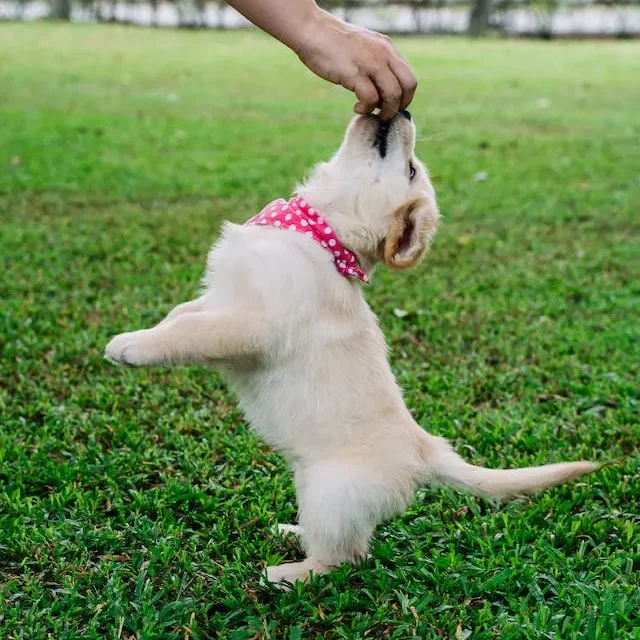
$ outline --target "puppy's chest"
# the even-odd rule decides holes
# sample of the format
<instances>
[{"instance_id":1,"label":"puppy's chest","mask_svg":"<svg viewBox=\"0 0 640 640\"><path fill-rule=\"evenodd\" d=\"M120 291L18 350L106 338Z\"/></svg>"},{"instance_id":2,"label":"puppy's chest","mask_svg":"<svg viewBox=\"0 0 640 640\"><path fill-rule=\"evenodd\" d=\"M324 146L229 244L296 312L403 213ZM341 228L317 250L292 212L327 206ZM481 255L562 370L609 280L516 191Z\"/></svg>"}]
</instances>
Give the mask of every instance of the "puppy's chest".
<instances>
[{"instance_id":1,"label":"puppy's chest","mask_svg":"<svg viewBox=\"0 0 640 640\"><path fill-rule=\"evenodd\" d=\"M240 405L252 426L266 441L281 452L294 454L309 446L325 446L342 437L345 426L362 423L367 403L364 399L381 390L379 395L384 395L393 381L385 356L384 341L375 326L370 326L345 341L319 341L310 336L308 343L281 360L273 362L270 366L249 371L232 368L226 377L238 396Z\"/></svg>"}]
</instances>

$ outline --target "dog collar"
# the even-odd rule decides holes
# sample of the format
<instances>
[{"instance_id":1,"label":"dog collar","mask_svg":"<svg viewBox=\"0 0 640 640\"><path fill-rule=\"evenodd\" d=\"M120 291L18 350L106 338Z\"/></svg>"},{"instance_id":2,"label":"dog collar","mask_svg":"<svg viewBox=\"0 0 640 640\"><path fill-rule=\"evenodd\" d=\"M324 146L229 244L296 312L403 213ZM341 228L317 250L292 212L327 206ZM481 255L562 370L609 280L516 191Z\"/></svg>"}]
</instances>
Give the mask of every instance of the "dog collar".
<instances>
[{"instance_id":1,"label":"dog collar","mask_svg":"<svg viewBox=\"0 0 640 640\"><path fill-rule=\"evenodd\" d=\"M318 243L332 255L336 270L346 277L355 277L367 284L370 282L368 276L359 266L354 253L344 247L334 230L324 218L320 215L301 197L295 197L287 201L281 198L270 203L259 213L244 224L249 227L254 225L269 226L300 232Z\"/></svg>"}]
</instances>

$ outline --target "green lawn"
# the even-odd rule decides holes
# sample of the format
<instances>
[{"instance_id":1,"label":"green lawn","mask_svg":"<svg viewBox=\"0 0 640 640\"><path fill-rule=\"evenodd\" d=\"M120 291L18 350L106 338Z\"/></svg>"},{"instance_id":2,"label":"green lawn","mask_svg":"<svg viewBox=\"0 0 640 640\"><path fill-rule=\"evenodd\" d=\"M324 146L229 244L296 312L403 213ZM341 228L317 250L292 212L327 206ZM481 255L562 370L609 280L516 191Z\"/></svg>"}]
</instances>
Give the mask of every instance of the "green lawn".
<instances>
[{"instance_id":1,"label":"green lawn","mask_svg":"<svg viewBox=\"0 0 640 640\"><path fill-rule=\"evenodd\" d=\"M271 534L274 523L295 521L295 492L285 463L251 434L220 376L203 368L122 370L102 360L103 348L111 334L147 326L197 292L206 253L223 219L244 220L270 199L285 195L312 164L330 154L340 141L353 101L350 95L315 78L276 42L252 33L185 32L109 26L0 25L0 348L0 637L14 640L230 638L288 640L316 638L640 639L640 520L638 363L640 150L640 46L632 42L573 43L473 42L457 39L400 39L398 44L414 65L421 83L412 111L420 128L419 154L430 166L445 219L426 264L408 275L380 271L367 295L390 342L392 363L414 415L429 431L452 439L461 453L479 464L506 466L585 458L612 463L596 474L532 498L499 506L437 488L422 491L408 512L377 530L371 560L285 594L260 584L264 566L301 557L297 545Z\"/></svg>"}]
</instances>

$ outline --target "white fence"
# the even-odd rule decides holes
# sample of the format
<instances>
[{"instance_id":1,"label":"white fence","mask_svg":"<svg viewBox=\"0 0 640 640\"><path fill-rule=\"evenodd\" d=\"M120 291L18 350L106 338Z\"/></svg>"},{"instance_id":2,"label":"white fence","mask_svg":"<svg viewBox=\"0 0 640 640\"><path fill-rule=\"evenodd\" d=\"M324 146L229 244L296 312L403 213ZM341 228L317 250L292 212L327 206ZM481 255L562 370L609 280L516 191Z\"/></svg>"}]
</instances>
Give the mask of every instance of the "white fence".
<instances>
[{"instance_id":1,"label":"white fence","mask_svg":"<svg viewBox=\"0 0 640 640\"><path fill-rule=\"evenodd\" d=\"M550 11L516 8L495 15L493 20L503 33L511 35L542 34L557 36L640 36L640 6L614 6L588 5L575 7L560 8ZM195 25L203 27L234 29L249 26L244 18L228 6L215 4L207 4L203 13L198 13L193 3L185 1L174 3L160 3L154 15L151 4L118 2L114 3L115 11L114 15L103 5L103 18L140 25L155 24L168 27ZM385 7L350 9L348 17L350 21L384 32L464 33L467 29L469 17L469 7L446 7L415 10L405 6L391 6ZM41 0L30 2L11 2L0 0L0 19L11 20L19 19L28 20L42 19L50 15L50 4ZM96 15L89 6L74 4L71 19L78 22L96 21ZM344 14L338 9L337 15Z\"/></svg>"}]
</instances>

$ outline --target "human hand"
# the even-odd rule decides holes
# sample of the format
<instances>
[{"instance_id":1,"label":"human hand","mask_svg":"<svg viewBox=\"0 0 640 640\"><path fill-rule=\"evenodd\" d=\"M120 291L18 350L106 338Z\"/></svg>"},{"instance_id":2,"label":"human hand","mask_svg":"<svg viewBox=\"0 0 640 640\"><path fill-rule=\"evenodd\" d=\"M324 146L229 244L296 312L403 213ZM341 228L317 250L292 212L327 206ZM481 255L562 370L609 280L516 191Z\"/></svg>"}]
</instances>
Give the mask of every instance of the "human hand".
<instances>
[{"instance_id":1,"label":"human hand","mask_svg":"<svg viewBox=\"0 0 640 640\"><path fill-rule=\"evenodd\" d=\"M329 81L343 86L356 94L358 101L354 107L355 113L366 114L379 107L382 119L389 119L398 111L407 107L413 98L417 84L416 77L408 63L394 47L388 37L367 29L346 23L326 12L320 11L307 24L297 39L295 50L302 62L317 75Z\"/></svg>"}]
</instances>

